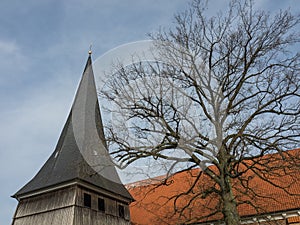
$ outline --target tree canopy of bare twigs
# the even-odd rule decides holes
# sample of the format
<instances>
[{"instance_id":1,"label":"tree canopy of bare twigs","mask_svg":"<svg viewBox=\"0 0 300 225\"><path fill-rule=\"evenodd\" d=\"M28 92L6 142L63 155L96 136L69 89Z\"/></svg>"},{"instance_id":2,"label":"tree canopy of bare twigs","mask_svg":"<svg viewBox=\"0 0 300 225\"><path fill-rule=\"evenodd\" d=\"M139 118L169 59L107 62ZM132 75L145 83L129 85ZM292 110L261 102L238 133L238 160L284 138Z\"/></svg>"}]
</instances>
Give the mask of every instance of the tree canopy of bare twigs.
<instances>
[{"instance_id":1,"label":"tree canopy of bare twigs","mask_svg":"<svg viewBox=\"0 0 300 225\"><path fill-rule=\"evenodd\" d=\"M151 36L154 41L155 49L158 54L156 62L147 62L135 63L129 66L120 66L101 94L114 104L115 123L107 129L107 138L111 145L110 151L120 165L125 166L143 158L163 159L168 163L170 172L179 167L186 169L200 167L203 174L210 179L211 186L203 190L202 198L212 195L218 196L220 204L211 214L222 212L224 223L232 225L241 223L237 208L240 204L249 204L255 207L255 202L241 201L236 197L239 193L235 187L236 183L245 183L245 173L250 171L268 182L268 174L278 170L278 164L259 161L262 156L277 152L287 161L295 156L287 156L286 150L299 147L300 113L299 34L296 29L299 24L299 16L291 14L288 10L272 15L265 11L255 10L252 1L231 1L226 12L210 16L206 14L206 4L200 0L194 0L187 11L175 16L175 27L168 30L162 30ZM291 162L281 166L290 166L295 160ZM209 165L215 166L216 170L211 170Z\"/></svg>"}]
</instances>

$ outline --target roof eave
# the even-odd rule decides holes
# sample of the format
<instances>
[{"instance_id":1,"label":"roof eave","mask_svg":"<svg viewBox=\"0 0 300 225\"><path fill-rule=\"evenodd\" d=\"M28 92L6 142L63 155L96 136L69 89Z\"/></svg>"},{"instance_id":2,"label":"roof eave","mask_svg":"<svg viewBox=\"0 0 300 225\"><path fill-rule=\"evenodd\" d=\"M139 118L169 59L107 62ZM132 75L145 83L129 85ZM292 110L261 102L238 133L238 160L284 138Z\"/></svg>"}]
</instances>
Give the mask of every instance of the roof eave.
<instances>
[{"instance_id":1,"label":"roof eave","mask_svg":"<svg viewBox=\"0 0 300 225\"><path fill-rule=\"evenodd\" d=\"M126 202L130 203L135 201L135 200L130 194L130 197L124 196L120 194L115 193L97 186L84 180L78 179L72 179L74 180L67 181L62 183L32 191L24 193L19 194L17 193L11 196L11 197L16 199L19 201L23 199L35 196L65 188L72 186L77 185L84 187L95 192L100 193L108 197L120 200Z\"/></svg>"}]
</instances>

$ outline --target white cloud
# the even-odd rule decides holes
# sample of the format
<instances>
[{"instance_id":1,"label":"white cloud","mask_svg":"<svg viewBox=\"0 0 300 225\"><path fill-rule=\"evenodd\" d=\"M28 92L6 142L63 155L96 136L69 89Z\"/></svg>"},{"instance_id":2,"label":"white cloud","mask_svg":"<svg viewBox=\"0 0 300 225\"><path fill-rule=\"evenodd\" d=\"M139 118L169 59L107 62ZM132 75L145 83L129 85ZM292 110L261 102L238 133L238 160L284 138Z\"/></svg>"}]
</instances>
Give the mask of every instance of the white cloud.
<instances>
[{"instance_id":1,"label":"white cloud","mask_svg":"<svg viewBox=\"0 0 300 225\"><path fill-rule=\"evenodd\" d=\"M21 48L20 47L15 41L7 40L1 40L0 38L0 66L1 70L0 79L0 87L6 84L11 81L19 79L21 77L22 73L28 69L30 65L30 61L29 58L24 55Z\"/></svg>"},{"instance_id":2,"label":"white cloud","mask_svg":"<svg viewBox=\"0 0 300 225\"><path fill-rule=\"evenodd\" d=\"M14 54L19 52L19 48L15 42L13 41L8 41L0 40L0 54Z\"/></svg>"}]
</instances>

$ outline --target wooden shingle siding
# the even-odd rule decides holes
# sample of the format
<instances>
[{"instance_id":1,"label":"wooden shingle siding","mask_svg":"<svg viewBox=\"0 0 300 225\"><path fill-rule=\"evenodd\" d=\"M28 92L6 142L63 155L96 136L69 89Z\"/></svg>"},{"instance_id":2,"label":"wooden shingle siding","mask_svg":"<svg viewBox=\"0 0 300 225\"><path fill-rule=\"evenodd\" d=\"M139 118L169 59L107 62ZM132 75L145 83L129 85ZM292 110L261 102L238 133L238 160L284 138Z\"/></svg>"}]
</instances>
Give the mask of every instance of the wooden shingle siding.
<instances>
[{"instance_id":1,"label":"wooden shingle siding","mask_svg":"<svg viewBox=\"0 0 300 225\"><path fill-rule=\"evenodd\" d=\"M13 223L13 225L64 225L73 225L74 210L74 206L70 207L69 207L61 209L36 214L23 217L16 218Z\"/></svg>"},{"instance_id":2,"label":"wooden shingle siding","mask_svg":"<svg viewBox=\"0 0 300 225\"><path fill-rule=\"evenodd\" d=\"M117 216L117 205L116 201L110 199L106 199L107 209L107 214L114 216Z\"/></svg>"},{"instance_id":3,"label":"wooden shingle siding","mask_svg":"<svg viewBox=\"0 0 300 225\"><path fill-rule=\"evenodd\" d=\"M71 188L69 188L52 192L45 194L25 199L22 199L19 204L17 212L15 216L16 218L19 217L41 213L46 211L50 211L75 205L75 187Z\"/></svg>"},{"instance_id":4,"label":"wooden shingle siding","mask_svg":"<svg viewBox=\"0 0 300 225\"><path fill-rule=\"evenodd\" d=\"M116 216L106 214L102 214L104 213L98 211L90 210L87 208L80 207L76 207L75 210L74 225L130 225L130 221L126 220L123 219Z\"/></svg>"},{"instance_id":5,"label":"wooden shingle siding","mask_svg":"<svg viewBox=\"0 0 300 225\"><path fill-rule=\"evenodd\" d=\"M24 199L21 199L12 225L108 225L130 225L130 219L128 205L122 203L114 199L109 198L95 192L85 189L75 185L67 188ZM106 211L104 212L98 210L98 197L104 198L106 206ZM84 193L91 195L91 208L84 206L83 199ZM118 216L117 205L123 205L125 209L125 218L121 218Z\"/></svg>"}]
</instances>

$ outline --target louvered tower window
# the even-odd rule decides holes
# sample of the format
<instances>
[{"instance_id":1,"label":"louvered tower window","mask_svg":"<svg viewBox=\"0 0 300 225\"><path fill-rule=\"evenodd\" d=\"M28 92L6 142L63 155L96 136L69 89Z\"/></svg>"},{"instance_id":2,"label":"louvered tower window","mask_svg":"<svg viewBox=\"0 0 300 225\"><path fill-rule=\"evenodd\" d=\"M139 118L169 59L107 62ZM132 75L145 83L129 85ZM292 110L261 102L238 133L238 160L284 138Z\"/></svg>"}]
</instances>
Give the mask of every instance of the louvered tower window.
<instances>
[{"instance_id":1,"label":"louvered tower window","mask_svg":"<svg viewBox=\"0 0 300 225\"><path fill-rule=\"evenodd\" d=\"M98 198L98 210L102 212L105 212L105 200L102 198Z\"/></svg>"},{"instance_id":2,"label":"louvered tower window","mask_svg":"<svg viewBox=\"0 0 300 225\"><path fill-rule=\"evenodd\" d=\"M123 205L119 205L118 208L119 213L119 217L124 218L125 218L125 210Z\"/></svg>"},{"instance_id":3,"label":"louvered tower window","mask_svg":"<svg viewBox=\"0 0 300 225\"><path fill-rule=\"evenodd\" d=\"M86 193L84 193L84 206L87 207L91 208L91 195Z\"/></svg>"}]
</instances>

